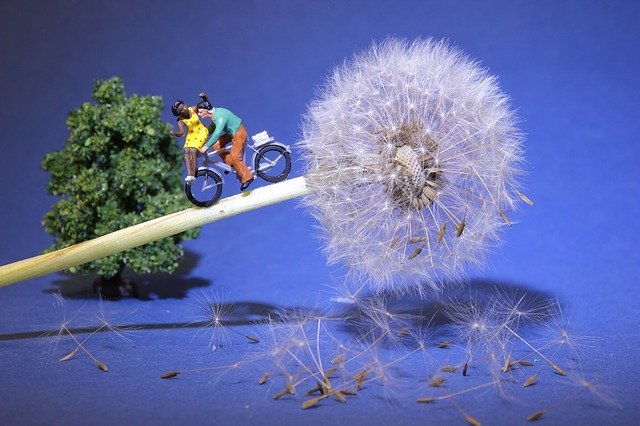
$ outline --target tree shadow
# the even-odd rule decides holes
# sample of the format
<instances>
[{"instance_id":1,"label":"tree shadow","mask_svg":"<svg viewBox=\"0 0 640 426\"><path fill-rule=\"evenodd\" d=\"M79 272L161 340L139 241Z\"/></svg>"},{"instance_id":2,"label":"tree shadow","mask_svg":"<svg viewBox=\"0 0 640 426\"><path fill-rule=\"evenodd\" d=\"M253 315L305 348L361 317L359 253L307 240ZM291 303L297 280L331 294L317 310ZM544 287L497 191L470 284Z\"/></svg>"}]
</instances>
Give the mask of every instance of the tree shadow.
<instances>
[{"instance_id":1,"label":"tree shadow","mask_svg":"<svg viewBox=\"0 0 640 426\"><path fill-rule=\"evenodd\" d=\"M172 273L154 273L142 275L138 275L127 268L123 274L123 280L135 285L138 299L144 301L163 299L185 299L190 290L196 288L203 288L210 285L211 281L201 278L189 276L191 272L198 264L201 256L191 251L185 251L184 256L177 269ZM65 275L64 278L52 281L52 285L58 288L43 290L46 294L56 293L67 299L95 299L102 297L95 292L93 286L98 278L94 273L85 275Z\"/></svg>"}]
</instances>

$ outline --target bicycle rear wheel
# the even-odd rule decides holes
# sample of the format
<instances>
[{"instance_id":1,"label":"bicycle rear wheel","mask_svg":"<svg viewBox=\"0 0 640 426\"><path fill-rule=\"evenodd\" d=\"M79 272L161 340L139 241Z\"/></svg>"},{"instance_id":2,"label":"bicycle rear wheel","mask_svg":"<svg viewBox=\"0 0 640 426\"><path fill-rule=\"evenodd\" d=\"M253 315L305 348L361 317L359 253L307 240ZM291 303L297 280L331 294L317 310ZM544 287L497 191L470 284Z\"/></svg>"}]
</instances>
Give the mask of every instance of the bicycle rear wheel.
<instances>
[{"instance_id":1,"label":"bicycle rear wheel","mask_svg":"<svg viewBox=\"0 0 640 426\"><path fill-rule=\"evenodd\" d=\"M213 205L220 197L222 193L222 180L220 176L211 170L205 169L198 170L195 176L196 180L190 184L185 184L185 193L190 202L199 207L207 207Z\"/></svg>"},{"instance_id":2,"label":"bicycle rear wheel","mask_svg":"<svg viewBox=\"0 0 640 426\"><path fill-rule=\"evenodd\" d=\"M258 152L255 158L254 170L259 177L269 182L275 183L286 179L291 170L291 158L289 152L283 147L279 145L266 145L258 150Z\"/></svg>"}]
</instances>

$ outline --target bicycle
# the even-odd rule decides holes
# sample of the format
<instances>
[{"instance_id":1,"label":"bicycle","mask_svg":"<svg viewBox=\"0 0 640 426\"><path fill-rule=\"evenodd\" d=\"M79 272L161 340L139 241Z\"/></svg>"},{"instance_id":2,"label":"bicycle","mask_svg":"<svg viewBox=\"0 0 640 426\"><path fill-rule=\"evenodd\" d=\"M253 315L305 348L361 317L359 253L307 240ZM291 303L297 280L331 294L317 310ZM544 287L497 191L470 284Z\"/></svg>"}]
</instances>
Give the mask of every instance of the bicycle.
<instances>
[{"instance_id":1,"label":"bicycle","mask_svg":"<svg viewBox=\"0 0 640 426\"><path fill-rule=\"evenodd\" d=\"M245 144L245 159L247 149L253 151L252 160L248 167L255 177L256 175L266 181L274 183L279 182L287 178L291 170L291 150L289 146L278 142L265 131L250 137L253 142ZM213 157L230 151L233 144L229 143L226 147L213 151L209 150L203 156L203 161L195 175L195 181L185 184L185 193L190 202L199 207L208 207L212 205L221 197L224 180L223 174L235 173L235 169L222 161Z\"/></svg>"}]
</instances>

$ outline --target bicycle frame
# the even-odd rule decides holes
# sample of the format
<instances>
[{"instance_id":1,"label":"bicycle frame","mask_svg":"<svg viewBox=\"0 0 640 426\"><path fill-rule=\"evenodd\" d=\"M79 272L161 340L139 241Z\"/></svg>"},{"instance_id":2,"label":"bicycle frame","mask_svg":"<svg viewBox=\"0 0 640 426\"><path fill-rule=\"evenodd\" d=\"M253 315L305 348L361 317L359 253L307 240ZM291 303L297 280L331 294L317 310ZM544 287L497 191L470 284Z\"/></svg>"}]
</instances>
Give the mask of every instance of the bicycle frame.
<instances>
[{"instance_id":1,"label":"bicycle frame","mask_svg":"<svg viewBox=\"0 0 640 426\"><path fill-rule=\"evenodd\" d=\"M219 155L230 152L233 142L229 142L226 147L216 150L208 150L203 156L202 165L197 170L209 169L219 176L224 184L224 175L231 172L235 174L235 169L222 161ZM291 153L290 147L274 140L274 138L268 136L256 142L256 137L263 134L266 135L265 131L252 137L253 143L246 142L243 158L243 161L255 178L256 175L253 164L255 164L259 149L265 146L270 145L280 146L290 153ZM251 162L247 163L246 159L247 155L247 148L253 152Z\"/></svg>"}]
</instances>

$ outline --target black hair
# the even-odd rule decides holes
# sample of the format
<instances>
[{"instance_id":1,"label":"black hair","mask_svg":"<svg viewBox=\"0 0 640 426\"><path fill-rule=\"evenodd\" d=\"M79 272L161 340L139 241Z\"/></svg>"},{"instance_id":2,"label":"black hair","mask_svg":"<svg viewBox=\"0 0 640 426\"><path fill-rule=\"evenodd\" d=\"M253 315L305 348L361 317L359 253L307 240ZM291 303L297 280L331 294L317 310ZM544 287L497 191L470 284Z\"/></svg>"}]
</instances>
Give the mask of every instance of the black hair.
<instances>
[{"instance_id":1,"label":"black hair","mask_svg":"<svg viewBox=\"0 0 640 426\"><path fill-rule=\"evenodd\" d=\"M178 110L178 108L181 104L184 105L184 101L182 100L176 100L173 104L171 108L171 111L173 115L177 117L179 115Z\"/></svg>"},{"instance_id":2,"label":"black hair","mask_svg":"<svg viewBox=\"0 0 640 426\"><path fill-rule=\"evenodd\" d=\"M204 109L211 110L214 108L213 107L206 94L205 94L200 95L200 96L202 100L197 104L197 108L200 109Z\"/></svg>"}]
</instances>

